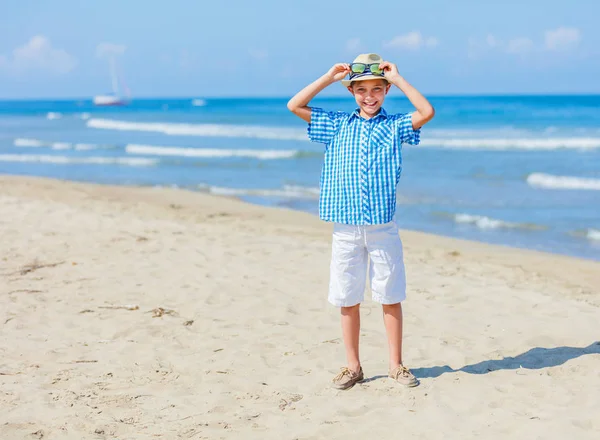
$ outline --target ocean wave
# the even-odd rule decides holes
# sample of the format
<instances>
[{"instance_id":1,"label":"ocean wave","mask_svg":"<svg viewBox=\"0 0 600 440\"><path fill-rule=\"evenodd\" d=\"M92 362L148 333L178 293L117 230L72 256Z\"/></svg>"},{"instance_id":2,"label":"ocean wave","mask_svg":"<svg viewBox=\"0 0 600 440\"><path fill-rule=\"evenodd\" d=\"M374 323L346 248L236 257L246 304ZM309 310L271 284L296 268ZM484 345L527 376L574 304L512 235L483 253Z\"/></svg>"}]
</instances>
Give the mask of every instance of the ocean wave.
<instances>
[{"instance_id":1,"label":"ocean wave","mask_svg":"<svg viewBox=\"0 0 600 440\"><path fill-rule=\"evenodd\" d=\"M301 128L242 125L178 123L156 122L136 122L110 119L92 118L85 123L91 128L112 130L129 131L156 132L168 135L182 135L186 136L248 138L283 140L308 141L306 130ZM541 150L574 149L583 150L600 149L600 137L570 137L566 138L554 137L533 138L527 137L502 138L496 137L471 137L466 135L480 135L487 132L467 131L457 133L467 137L454 138L452 130L432 130L433 137L424 137L421 142L421 146L462 149L499 150Z\"/></svg>"},{"instance_id":2,"label":"ocean wave","mask_svg":"<svg viewBox=\"0 0 600 440\"><path fill-rule=\"evenodd\" d=\"M592 241L596 241L600 242L600 229L588 228L586 229L582 229L570 232L569 234L576 237L587 239Z\"/></svg>"},{"instance_id":3,"label":"ocean wave","mask_svg":"<svg viewBox=\"0 0 600 440\"><path fill-rule=\"evenodd\" d=\"M52 149L59 150L64 150L71 149L73 148L72 144L64 142L55 142L50 145Z\"/></svg>"},{"instance_id":4,"label":"ocean wave","mask_svg":"<svg viewBox=\"0 0 600 440\"><path fill-rule=\"evenodd\" d=\"M191 101L192 106L198 107L202 107L206 105L206 101L203 99L196 98Z\"/></svg>"},{"instance_id":5,"label":"ocean wave","mask_svg":"<svg viewBox=\"0 0 600 440\"><path fill-rule=\"evenodd\" d=\"M421 141L422 146L462 149L501 150L543 150L572 149L587 150L600 148L600 138L593 137L565 138L555 138L549 137L547 138L470 138L456 139L434 138L426 138Z\"/></svg>"},{"instance_id":6,"label":"ocean wave","mask_svg":"<svg viewBox=\"0 0 600 440\"><path fill-rule=\"evenodd\" d=\"M74 145L74 149L77 150L93 150L101 148L115 148L117 147L109 146L101 146L92 144L88 144L78 143Z\"/></svg>"},{"instance_id":7,"label":"ocean wave","mask_svg":"<svg viewBox=\"0 0 600 440\"><path fill-rule=\"evenodd\" d=\"M64 156L42 155L27 155L5 154L0 154L0 162L19 162L40 163L63 164L86 164L109 165L145 166L152 166L158 164L159 160L155 159L147 158L108 157L72 157Z\"/></svg>"},{"instance_id":8,"label":"ocean wave","mask_svg":"<svg viewBox=\"0 0 600 440\"><path fill-rule=\"evenodd\" d=\"M49 120L53 120L62 118L62 114L58 112L48 112L46 116L47 119Z\"/></svg>"},{"instance_id":9,"label":"ocean wave","mask_svg":"<svg viewBox=\"0 0 600 440\"><path fill-rule=\"evenodd\" d=\"M54 150L67 150L71 149L78 150L113 149L118 147L114 145L101 145L80 143L56 142L48 142L36 139L24 138L15 138L12 144L17 147L44 148L50 148Z\"/></svg>"},{"instance_id":10,"label":"ocean wave","mask_svg":"<svg viewBox=\"0 0 600 440\"><path fill-rule=\"evenodd\" d=\"M600 241L600 230L599 230L591 228L587 230L586 236L588 239L596 241Z\"/></svg>"},{"instance_id":11,"label":"ocean wave","mask_svg":"<svg viewBox=\"0 0 600 440\"><path fill-rule=\"evenodd\" d=\"M295 157L299 152L295 150L260 150L238 149L220 149L175 147L129 144L125 147L125 151L130 154L140 154L164 156L202 157L206 158L247 157L262 159L282 159Z\"/></svg>"},{"instance_id":12,"label":"ocean wave","mask_svg":"<svg viewBox=\"0 0 600 440\"><path fill-rule=\"evenodd\" d=\"M427 133L434 137L445 138L489 138L505 138L509 136L513 137L522 136L526 137L531 135L533 131L508 125L500 125L495 127L474 129L470 128L460 129L462 128L431 128L427 130Z\"/></svg>"},{"instance_id":13,"label":"ocean wave","mask_svg":"<svg viewBox=\"0 0 600 440\"><path fill-rule=\"evenodd\" d=\"M17 138L13 141L14 146L21 147L41 147L45 146L44 142L41 141L36 139L22 138Z\"/></svg>"},{"instance_id":14,"label":"ocean wave","mask_svg":"<svg viewBox=\"0 0 600 440\"><path fill-rule=\"evenodd\" d=\"M559 176L541 173L533 173L527 176L527 183L531 186L548 189L586 190L600 190L600 179L565 176Z\"/></svg>"},{"instance_id":15,"label":"ocean wave","mask_svg":"<svg viewBox=\"0 0 600 440\"><path fill-rule=\"evenodd\" d=\"M492 218L485 216L462 213L457 214L445 212L437 213L436 214L437 215L450 218L456 223L461 224L467 224L475 226L480 229L512 229L535 230L547 229L544 226L531 223L516 223Z\"/></svg>"},{"instance_id":16,"label":"ocean wave","mask_svg":"<svg viewBox=\"0 0 600 440\"><path fill-rule=\"evenodd\" d=\"M459 223L463 223L472 224L482 229L512 228L519 227L516 223L505 222L505 221L494 219L484 216L465 214L456 214L454 217L455 222Z\"/></svg>"},{"instance_id":17,"label":"ocean wave","mask_svg":"<svg viewBox=\"0 0 600 440\"><path fill-rule=\"evenodd\" d=\"M295 198L300 198L317 199L319 196L319 188L311 187L306 187L295 185L285 185L280 189L260 189L234 188L204 185L200 185L198 189L215 195L226 196L251 196L272 197Z\"/></svg>"},{"instance_id":18,"label":"ocean wave","mask_svg":"<svg viewBox=\"0 0 600 440\"><path fill-rule=\"evenodd\" d=\"M241 149L218 149L164 146L133 144L129 144L124 147L116 145L101 145L82 143L56 142L48 142L37 139L25 138L15 138L13 144L18 147L39 148L50 148L54 150L85 150L108 149L124 148L128 154L138 154L158 156L168 156L212 158L247 157L265 160L272 159L283 159L317 157L321 157L322 153L318 152L293 150L263 150Z\"/></svg>"},{"instance_id":19,"label":"ocean wave","mask_svg":"<svg viewBox=\"0 0 600 440\"><path fill-rule=\"evenodd\" d=\"M217 124L166 123L162 122L151 123L135 122L116 120L92 118L87 121L87 126L91 128L127 131L157 132L169 135L179 135L211 137L253 138L262 139L287 140L307 140L306 130L302 129L262 126L252 126Z\"/></svg>"}]
</instances>

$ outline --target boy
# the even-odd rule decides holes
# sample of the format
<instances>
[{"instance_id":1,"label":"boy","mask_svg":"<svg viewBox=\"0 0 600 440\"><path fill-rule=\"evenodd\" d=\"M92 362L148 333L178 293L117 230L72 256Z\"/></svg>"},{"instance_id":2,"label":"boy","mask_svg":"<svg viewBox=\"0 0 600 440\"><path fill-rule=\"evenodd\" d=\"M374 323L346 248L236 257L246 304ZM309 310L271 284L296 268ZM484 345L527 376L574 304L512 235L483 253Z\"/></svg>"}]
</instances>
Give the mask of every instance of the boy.
<instances>
[{"instance_id":1,"label":"boy","mask_svg":"<svg viewBox=\"0 0 600 440\"><path fill-rule=\"evenodd\" d=\"M319 214L322 220L334 222L328 302L341 308L342 333L346 352L347 364L333 380L333 387L346 390L365 378L359 358L360 304L363 300L368 266L373 300L382 304L389 349L389 376L401 384L410 387L418 385L418 379L402 364L402 314L401 301L405 299L405 277L402 246L396 224L393 220L396 204L396 187L401 173L401 143L417 145L420 139L420 128L434 117L434 110L430 103L399 74L396 65L384 60L378 54L360 54L352 64L337 63L324 75L295 95L288 103L288 109L308 123L308 134L311 141L325 143L325 157L320 180ZM358 107L353 113L329 112L307 105L324 88L344 78L348 73L350 79L341 81L355 98ZM388 115L382 107L384 99L392 84L398 87L407 97L417 110L413 113Z\"/></svg>"}]
</instances>

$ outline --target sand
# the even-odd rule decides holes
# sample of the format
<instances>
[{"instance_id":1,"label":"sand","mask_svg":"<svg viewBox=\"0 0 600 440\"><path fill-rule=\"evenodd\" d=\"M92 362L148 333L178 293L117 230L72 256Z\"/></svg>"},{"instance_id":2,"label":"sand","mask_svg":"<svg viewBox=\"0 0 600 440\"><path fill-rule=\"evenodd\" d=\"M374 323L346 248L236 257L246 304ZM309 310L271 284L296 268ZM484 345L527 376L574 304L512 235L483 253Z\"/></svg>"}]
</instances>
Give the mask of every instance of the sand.
<instances>
[{"instance_id":1,"label":"sand","mask_svg":"<svg viewBox=\"0 0 600 440\"><path fill-rule=\"evenodd\" d=\"M600 439L600 263L402 230L409 288L405 311L404 361L422 381L419 387L407 390L388 379L386 339L379 306L367 299L362 307L361 355L367 380L347 392L331 389L330 381L344 363L338 310L326 303L331 226L306 213L250 205L237 200L171 189L115 187L0 175L0 439L78 439L343 439Z\"/></svg>"}]
</instances>

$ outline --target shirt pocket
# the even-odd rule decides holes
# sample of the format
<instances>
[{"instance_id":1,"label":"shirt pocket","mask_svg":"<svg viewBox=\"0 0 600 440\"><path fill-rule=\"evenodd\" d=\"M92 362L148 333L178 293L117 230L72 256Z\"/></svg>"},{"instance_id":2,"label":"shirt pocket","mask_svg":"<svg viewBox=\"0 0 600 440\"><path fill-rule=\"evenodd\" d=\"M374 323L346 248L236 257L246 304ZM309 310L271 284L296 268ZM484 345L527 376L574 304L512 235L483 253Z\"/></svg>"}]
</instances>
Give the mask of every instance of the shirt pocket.
<instances>
[{"instance_id":1,"label":"shirt pocket","mask_svg":"<svg viewBox=\"0 0 600 440\"><path fill-rule=\"evenodd\" d=\"M395 149L395 133L393 127L389 124L381 124L374 127L371 136L371 151L374 153L370 155L369 166L369 170L377 170L377 172L387 172L387 168L390 166L390 162L395 165L396 161Z\"/></svg>"},{"instance_id":2,"label":"shirt pocket","mask_svg":"<svg viewBox=\"0 0 600 440\"><path fill-rule=\"evenodd\" d=\"M373 129L371 136L371 142L378 147L386 147L384 146L392 147L394 140L394 130L392 125L387 123L376 125Z\"/></svg>"}]
</instances>

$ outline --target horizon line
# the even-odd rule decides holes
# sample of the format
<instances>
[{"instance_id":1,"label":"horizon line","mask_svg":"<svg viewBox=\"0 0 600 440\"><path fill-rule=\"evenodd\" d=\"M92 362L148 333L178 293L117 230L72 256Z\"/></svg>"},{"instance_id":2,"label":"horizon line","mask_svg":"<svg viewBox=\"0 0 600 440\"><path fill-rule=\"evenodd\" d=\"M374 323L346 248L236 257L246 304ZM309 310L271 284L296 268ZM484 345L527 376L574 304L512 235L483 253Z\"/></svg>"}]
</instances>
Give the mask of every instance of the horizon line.
<instances>
[{"instance_id":1,"label":"horizon line","mask_svg":"<svg viewBox=\"0 0 600 440\"><path fill-rule=\"evenodd\" d=\"M449 93L427 94L428 97L433 98L477 97L596 97L600 96L600 92L561 92L555 93L549 92L531 93L490 93ZM178 99L220 99L225 100L229 99L233 100L254 99L290 99L292 95L287 95L283 96L273 95L219 96L201 95L179 95L171 96L163 95L161 96L142 96L129 98L130 101ZM89 101L93 100L93 96L87 96L85 97L45 97L47 98L33 97L9 98L0 97L0 102L31 101ZM334 99L345 98L352 99L352 96L342 95L326 95L321 97L317 96L312 99L318 99L329 98ZM404 96L389 96L389 98L407 98Z\"/></svg>"}]
</instances>

